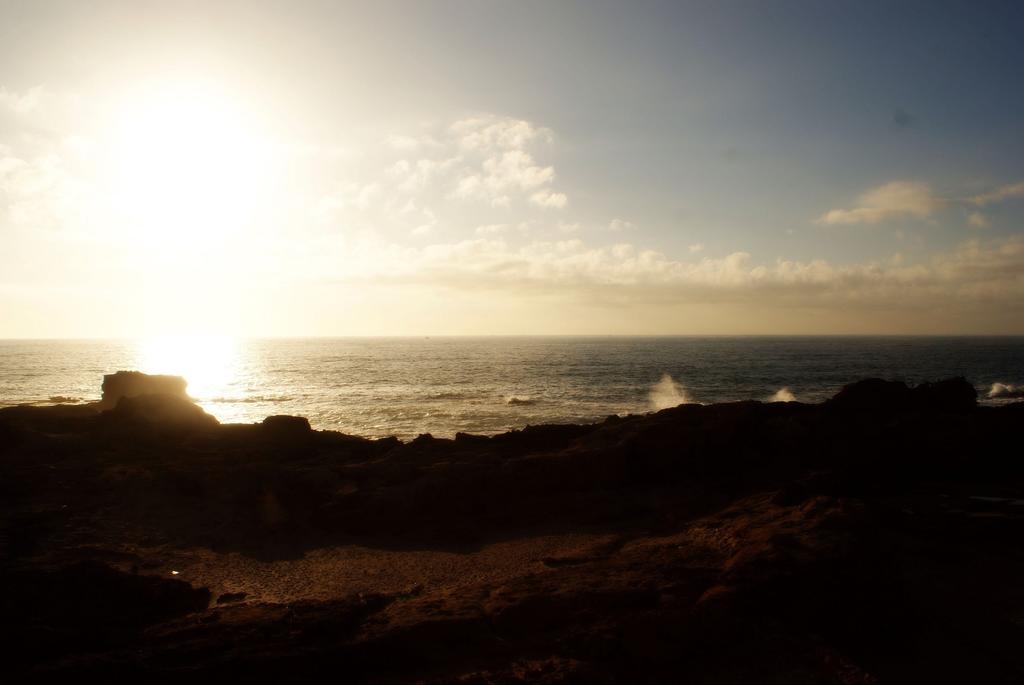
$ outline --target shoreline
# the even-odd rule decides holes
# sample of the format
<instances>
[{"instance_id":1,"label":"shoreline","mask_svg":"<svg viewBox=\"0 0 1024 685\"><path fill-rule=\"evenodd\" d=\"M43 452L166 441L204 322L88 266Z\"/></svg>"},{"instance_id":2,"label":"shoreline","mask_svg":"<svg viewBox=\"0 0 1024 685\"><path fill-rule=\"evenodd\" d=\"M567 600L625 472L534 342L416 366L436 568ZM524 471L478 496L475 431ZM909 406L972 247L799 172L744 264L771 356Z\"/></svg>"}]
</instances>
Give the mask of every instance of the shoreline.
<instances>
[{"instance_id":1,"label":"shoreline","mask_svg":"<svg viewBox=\"0 0 1024 685\"><path fill-rule=\"evenodd\" d=\"M686 406L583 425L540 425L492 436L371 440L312 428L302 417L273 416L258 424L221 424L186 398L172 394L125 395L104 412L73 406L0 408L0 487L3 491L0 634L17 657L5 666L15 681L95 675L108 678L236 677L261 682L337 676L353 682L727 682L759 680L846 682L977 679L1002 683L1024 672L1019 650L1024 606L1018 579L1024 571L1024 464L1017 456L1024 403L978 407L973 386L956 379L912 388L897 382L862 380L821 404L743 402ZM958 626L971 626L976 639L964 642Z\"/></svg>"}]
</instances>

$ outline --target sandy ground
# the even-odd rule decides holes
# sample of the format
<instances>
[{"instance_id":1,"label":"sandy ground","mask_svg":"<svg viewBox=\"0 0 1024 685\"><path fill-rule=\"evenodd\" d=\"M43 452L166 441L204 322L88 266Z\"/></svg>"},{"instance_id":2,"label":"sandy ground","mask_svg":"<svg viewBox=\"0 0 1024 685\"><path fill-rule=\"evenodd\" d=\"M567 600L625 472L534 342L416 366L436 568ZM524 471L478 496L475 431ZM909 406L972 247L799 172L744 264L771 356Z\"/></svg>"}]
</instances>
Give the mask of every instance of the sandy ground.
<instances>
[{"instance_id":1,"label":"sandy ground","mask_svg":"<svg viewBox=\"0 0 1024 685\"><path fill-rule=\"evenodd\" d=\"M324 600L371 592L416 594L443 587L448 589L483 583L499 583L508 579L552 570L545 560L590 555L615 544L618 538L612 535L569 534L532 537L489 544L477 550L464 552L425 550L388 550L352 545L311 550L298 560L261 561L236 553L220 553L204 548L153 548L137 550L139 573L173 577L210 590L214 599L226 593L246 593L245 601L285 603L308 599Z\"/></svg>"}]
</instances>

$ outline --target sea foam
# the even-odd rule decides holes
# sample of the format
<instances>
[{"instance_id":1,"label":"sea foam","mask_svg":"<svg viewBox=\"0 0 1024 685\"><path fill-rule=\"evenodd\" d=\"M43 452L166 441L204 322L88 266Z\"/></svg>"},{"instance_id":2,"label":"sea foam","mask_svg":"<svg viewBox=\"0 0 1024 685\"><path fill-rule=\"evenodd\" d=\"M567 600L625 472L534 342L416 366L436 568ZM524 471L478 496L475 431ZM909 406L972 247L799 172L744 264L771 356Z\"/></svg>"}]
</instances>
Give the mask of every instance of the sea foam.
<instances>
[{"instance_id":1,"label":"sea foam","mask_svg":"<svg viewBox=\"0 0 1024 685\"><path fill-rule=\"evenodd\" d=\"M649 402L652 409L659 410L693 402L682 385L674 380L669 374L665 373L657 383L652 386L649 392Z\"/></svg>"}]
</instances>

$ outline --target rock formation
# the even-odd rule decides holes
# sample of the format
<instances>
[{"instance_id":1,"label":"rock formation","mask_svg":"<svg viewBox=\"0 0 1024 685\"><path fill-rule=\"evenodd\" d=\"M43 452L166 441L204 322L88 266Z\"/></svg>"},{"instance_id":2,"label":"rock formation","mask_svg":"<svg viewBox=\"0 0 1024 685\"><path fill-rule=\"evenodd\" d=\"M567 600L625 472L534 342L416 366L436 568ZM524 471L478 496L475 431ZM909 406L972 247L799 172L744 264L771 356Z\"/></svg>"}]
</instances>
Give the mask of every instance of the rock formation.
<instances>
[{"instance_id":1,"label":"rock formation","mask_svg":"<svg viewBox=\"0 0 1024 685\"><path fill-rule=\"evenodd\" d=\"M102 396L99 405L101 409L113 409L122 397L134 397L142 395L168 395L189 400L186 390L187 384L185 379L179 376L146 374L138 371L120 371L104 376L102 386Z\"/></svg>"},{"instance_id":2,"label":"rock formation","mask_svg":"<svg viewBox=\"0 0 1024 685\"><path fill-rule=\"evenodd\" d=\"M1024 403L982 408L968 382L956 379L914 387L875 379L851 385L823 405L747 402L679 407L582 426L538 426L494 436L371 440L311 429L301 417L270 417L261 425L220 425L177 393L142 392L101 413L74 407L0 409L0 640L11 649L0 668L6 682L81 679L395 682L460 683L729 683L1024 682L1024 546L1024 461L1018 456Z\"/></svg>"}]
</instances>

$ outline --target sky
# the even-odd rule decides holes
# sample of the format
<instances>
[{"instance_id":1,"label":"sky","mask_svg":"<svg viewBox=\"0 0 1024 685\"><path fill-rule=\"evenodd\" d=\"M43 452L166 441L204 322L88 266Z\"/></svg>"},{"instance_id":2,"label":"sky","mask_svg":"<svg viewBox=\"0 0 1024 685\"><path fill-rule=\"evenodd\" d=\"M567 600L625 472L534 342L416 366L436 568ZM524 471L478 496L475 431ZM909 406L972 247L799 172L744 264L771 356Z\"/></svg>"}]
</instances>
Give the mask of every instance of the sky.
<instances>
[{"instance_id":1,"label":"sky","mask_svg":"<svg viewBox=\"0 0 1024 685\"><path fill-rule=\"evenodd\" d=\"M0 0L0 338L134 337L175 334L250 336L573 334L1024 334L1024 4L994 2L313 2L68 2Z\"/></svg>"}]
</instances>

